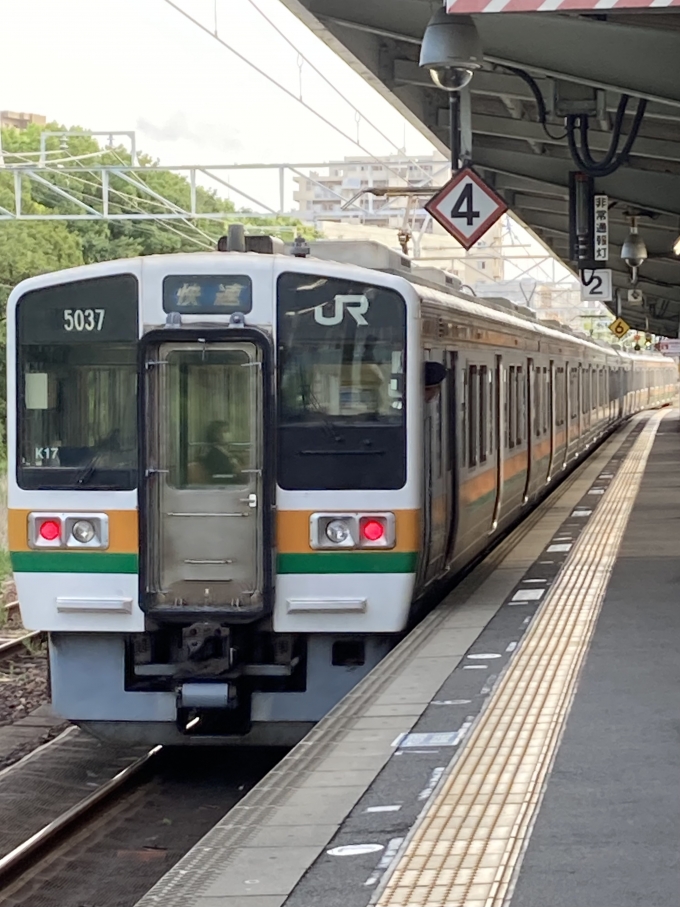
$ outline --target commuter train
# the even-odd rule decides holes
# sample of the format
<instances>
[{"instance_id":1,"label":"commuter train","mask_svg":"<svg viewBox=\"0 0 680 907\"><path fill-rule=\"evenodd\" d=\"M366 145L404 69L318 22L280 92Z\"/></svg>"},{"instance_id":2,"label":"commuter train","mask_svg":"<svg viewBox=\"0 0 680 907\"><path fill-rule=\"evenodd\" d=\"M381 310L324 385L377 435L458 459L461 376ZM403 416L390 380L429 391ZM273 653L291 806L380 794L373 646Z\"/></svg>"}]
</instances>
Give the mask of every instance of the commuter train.
<instances>
[{"instance_id":1,"label":"commuter train","mask_svg":"<svg viewBox=\"0 0 680 907\"><path fill-rule=\"evenodd\" d=\"M107 740L155 744L292 745L378 663L427 606L617 424L642 408L670 403L675 391L676 366L659 355L626 353L544 322L502 300L482 300L465 294L451 274L413 267L409 259L375 243L322 241L284 246L270 237L246 237L246 250L168 255L98 263L24 281L10 294L7 323L10 548L23 619L27 628L48 631L53 710Z\"/></svg>"}]
</instances>

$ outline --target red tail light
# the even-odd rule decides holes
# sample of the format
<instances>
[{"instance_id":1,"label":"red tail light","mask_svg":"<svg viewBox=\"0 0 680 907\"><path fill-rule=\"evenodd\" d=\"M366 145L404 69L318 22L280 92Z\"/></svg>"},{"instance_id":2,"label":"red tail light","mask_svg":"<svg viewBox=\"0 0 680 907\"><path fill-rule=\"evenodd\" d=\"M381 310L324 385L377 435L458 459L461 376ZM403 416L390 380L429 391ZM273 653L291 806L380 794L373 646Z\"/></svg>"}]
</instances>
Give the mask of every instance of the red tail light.
<instances>
[{"instance_id":1,"label":"red tail light","mask_svg":"<svg viewBox=\"0 0 680 907\"><path fill-rule=\"evenodd\" d=\"M41 538L46 541L53 541L60 537L61 531L61 525L59 521L55 520L46 520L41 523L38 531Z\"/></svg>"},{"instance_id":2,"label":"red tail light","mask_svg":"<svg viewBox=\"0 0 680 907\"><path fill-rule=\"evenodd\" d=\"M369 519L362 523L361 529L363 537L368 541L374 542L379 541L385 536L385 528L383 524L377 520L373 520Z\"/></svg>"}]
</instances>

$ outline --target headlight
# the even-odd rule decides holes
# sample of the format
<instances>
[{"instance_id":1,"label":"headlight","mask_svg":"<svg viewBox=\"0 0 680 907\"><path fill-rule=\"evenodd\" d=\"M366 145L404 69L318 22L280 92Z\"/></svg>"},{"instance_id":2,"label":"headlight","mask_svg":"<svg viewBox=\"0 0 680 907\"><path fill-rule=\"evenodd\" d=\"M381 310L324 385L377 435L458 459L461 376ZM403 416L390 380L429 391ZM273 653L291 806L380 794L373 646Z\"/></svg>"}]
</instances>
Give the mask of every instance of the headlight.
<instances>
[{"instance_id":1,"label":"headlight","mask_svg":"<svg viewBox=\"0 0 680 907\"><path fill-rule=\"evenodd\" d=\"M79 542L83 544L89 543L95 537L95 527L89 520L78 520L73 526L71 531L74 538Z\"/></svg>"},{"instance_id":2,"label":"headlight","mask_svg":"<svg viewBox=\"0 0 680 907\"><path fill-rule=\"evenodd\" d=\"M341 544L348 540L350 536L350 529L347 523L343 520L333 520L328 523L325 529L325 533L328 539L335 544Z\"/></svg>"}]
</instances>

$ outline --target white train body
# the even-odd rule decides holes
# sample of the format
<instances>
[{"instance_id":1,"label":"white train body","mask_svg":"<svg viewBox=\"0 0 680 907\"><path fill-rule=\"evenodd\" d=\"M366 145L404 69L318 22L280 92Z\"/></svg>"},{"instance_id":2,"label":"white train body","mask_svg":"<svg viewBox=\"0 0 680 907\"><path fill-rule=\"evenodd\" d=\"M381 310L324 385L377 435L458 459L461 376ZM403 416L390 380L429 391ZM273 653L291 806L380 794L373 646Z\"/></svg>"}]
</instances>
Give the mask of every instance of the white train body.
<instances>
[{"instance_id":1,"label":"white train body","mask_svg":"<svg viewBox=\"0 0 680 907\"><path fill-rule=\"evenodd\" d=\"M617 423L642 407L669 403L675 391L675 366L660 356L625 354L448 289L445 282L417 282L406 260L375 244L314 243L311 257L248 253L171 255L103 263L30 279L14 289L8 304L8 402L10 546L24 624L49 633L54 711L108 738L155 743L293 743L381 659L423 607Z\"/></svg>"}]
</instances>

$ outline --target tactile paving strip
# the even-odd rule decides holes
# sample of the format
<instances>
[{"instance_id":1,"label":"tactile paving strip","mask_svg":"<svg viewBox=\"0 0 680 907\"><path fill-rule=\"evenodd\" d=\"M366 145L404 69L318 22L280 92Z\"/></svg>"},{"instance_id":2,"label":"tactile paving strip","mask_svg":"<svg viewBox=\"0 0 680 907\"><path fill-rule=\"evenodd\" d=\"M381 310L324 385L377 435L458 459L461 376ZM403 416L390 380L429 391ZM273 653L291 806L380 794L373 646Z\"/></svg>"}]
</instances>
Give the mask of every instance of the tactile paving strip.
<instances>
[{"instance_id":1,"label":"tactile paving strip","mask_svg":"<svg viewBox=\"0 0 680 907\"><path fill-rule=\"evenodd\" d=\"M427 810L396 859L377 898L378 907L501 907L506 901L543 789L575 691L577 678L585 656L651 448L663 414L652 415L571 552L561 574L453 768L444 777Z\"/></svg>"}]
</instances>

